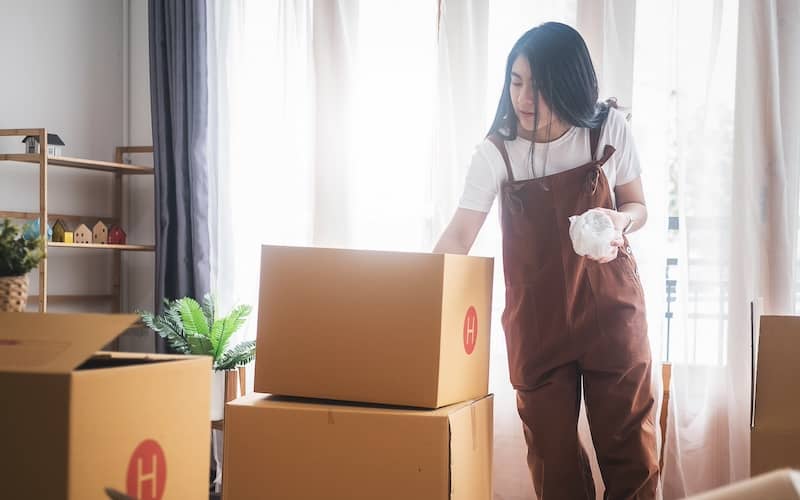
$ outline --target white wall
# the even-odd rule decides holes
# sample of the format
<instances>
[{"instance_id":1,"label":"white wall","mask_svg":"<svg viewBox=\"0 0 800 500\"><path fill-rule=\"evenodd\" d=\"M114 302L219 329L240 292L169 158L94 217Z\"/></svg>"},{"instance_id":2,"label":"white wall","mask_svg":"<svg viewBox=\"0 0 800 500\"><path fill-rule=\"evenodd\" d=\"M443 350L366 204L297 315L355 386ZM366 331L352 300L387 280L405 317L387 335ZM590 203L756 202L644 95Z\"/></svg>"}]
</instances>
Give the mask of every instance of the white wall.
<instances>
[{"instance_id":1,"label":"white wall","mask_svg":"<svg viewBox=\"0 0 800 500\"><path fill-rule=\"evenodd\" d=\"M128 0L123 2L123 8L127 8L128 31L127 112L127 145L152 145L149 81L149 52L147 8L147 0ZM126 209L128 233L133 241L154 241L154 193L152 177L133 176L128 179ZM149 253L129 253L124 258L125 281L127 294L124 298L128 310L144 309L154 310L154 255ZM152 333L146 330L126 334L119 346L125 350L145 351L153 346ZM131 160L137 164L152 165L152 154L131 155Z\"/></svg>"},{"instance_id":2,"label":"white wall","mask_svg":"<svg viewBox=\"0 0 800 500\"><path fill-rule=\"evenodd\" d=\"M114 147L126 144L124 112L124 22L130 17L129 97L131 103L127 130L132 144L150 144L147 48L146 0L130 0L130 16L125 15L126 0L0 0L0 113L0 128L45 128L60 135L66 144L63 155L105 160L113 159ZM51 166L49 170L49 211L56 213L107 216L111 214L111 175ZM111 255L105 251L49 249L49 294L110 294ZM1 162L0 167L0 210L38 211L38 170L35 165ZM152 177L146 176L129 183L131 190L125 204L131 209L127 224L130 242L152 243ZM136 271L127 273L130 283L123 291L129 308L152 307L152 281L153 255L149 253L126 258ZM47 310L109 310L104 304L52 305ZM0 138L0 152L23 152L19 139ZM38 272L31 273L32 294L38 293ZM150 154L134 160L151 165Z\"/></svg>"}]
</instances>

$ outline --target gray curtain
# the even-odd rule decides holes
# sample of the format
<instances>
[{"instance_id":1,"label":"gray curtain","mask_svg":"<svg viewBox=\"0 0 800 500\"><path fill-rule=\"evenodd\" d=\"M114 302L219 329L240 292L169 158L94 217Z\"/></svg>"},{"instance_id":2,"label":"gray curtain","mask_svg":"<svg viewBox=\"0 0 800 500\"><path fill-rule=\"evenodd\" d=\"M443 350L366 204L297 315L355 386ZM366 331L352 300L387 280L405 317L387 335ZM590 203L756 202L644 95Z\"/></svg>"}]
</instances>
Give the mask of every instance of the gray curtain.
<instances>
[{"instance_id":1,"label":"gray curtain","mask_svg":"<svg viewBox=\"0 0 800 500\"><path fill-rule=\"evenodd\" d=\"M208 209L208 164L206 155L208 100L206 41L206 0L148 0L151 104L155 170L156 294L157 308L164 297L172 299L187 296L199 298L209 291L210 279ZM159 337L156 349L160 352L166 351L166 346Z\"/></svg>"}]
</instances>

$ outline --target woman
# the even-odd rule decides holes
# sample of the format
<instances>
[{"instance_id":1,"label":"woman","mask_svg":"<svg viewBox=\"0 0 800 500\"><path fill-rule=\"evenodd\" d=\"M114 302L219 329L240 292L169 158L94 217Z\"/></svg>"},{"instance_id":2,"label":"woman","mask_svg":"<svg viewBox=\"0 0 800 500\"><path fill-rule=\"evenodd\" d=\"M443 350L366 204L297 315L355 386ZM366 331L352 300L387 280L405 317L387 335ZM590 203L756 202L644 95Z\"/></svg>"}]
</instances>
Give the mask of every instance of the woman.
<instances>
[{"instance_id":1,"label":"woman","mask_svg":"<svg viewBox=\"0 0 800 500\"><path fill-rule=\"evenodd\" d=\"M517 404L528 448L528 462L537 495L541 500L596 498L586 454L579 443L577 426L582 390L594 444L608 499L654 498L658 479L651 374L651 361L642 290L632 252L624 235L642 228L647 216L636 150L625 117L611 102L598 104L597 78L585 43L577 31L561 23L546 23L525 33L514 45L508 57L504 86L495 117L485 141L478 146L469 169L460 205L433 252L467 254L496 196L500 194L506 297L503 325L506 335L511 381L517 392ZM613 242L613 256L596 260L575 254L568 232L569 217L593 208L603 209L624 236Z\"/></svg>"}]
</instances>

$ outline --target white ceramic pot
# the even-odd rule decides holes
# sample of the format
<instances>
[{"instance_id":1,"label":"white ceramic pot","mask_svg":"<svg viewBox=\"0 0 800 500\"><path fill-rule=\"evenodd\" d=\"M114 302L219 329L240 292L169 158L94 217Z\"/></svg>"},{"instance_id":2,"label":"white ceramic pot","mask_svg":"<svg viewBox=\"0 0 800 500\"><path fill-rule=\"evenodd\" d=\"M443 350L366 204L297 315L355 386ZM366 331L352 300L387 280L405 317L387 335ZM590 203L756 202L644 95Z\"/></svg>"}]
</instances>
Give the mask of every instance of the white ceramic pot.
<instances>
[{"instance_id":1,"label":"white ceramic pot","mask_svg":"<svg viewBox=\"0 0 800 500\"><path fill-rule=\"evenodd\" d=\"M224 418L225 396L225 387L226 371L212 371L210 406L210 420L213 421L221 420Z\"/></svg>"}]
</instances>

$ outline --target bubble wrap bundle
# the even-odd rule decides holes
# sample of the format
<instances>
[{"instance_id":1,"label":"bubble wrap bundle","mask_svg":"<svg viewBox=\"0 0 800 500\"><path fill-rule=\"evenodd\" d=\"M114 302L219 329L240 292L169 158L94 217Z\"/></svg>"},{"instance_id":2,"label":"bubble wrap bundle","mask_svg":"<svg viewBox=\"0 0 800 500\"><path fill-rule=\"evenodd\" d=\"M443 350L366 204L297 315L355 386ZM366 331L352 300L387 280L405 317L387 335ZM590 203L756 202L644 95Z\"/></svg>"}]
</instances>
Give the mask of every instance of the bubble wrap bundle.
<instances>
[{"instance_id":1,"label":"bubble wrap bundle","mask_svg":"<svg viewBox=\"0 0 800 500\"><path fill-rule=\"evenodd\" d=\"M575 252L579 255L599 259L612 256L614 252L611 242L621 237L621 231L615 229L611 218L600 210L591 209L581 215L569 217L570 227L569 232Z\"/></svg>"}]
</instances>

